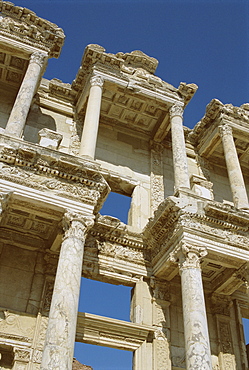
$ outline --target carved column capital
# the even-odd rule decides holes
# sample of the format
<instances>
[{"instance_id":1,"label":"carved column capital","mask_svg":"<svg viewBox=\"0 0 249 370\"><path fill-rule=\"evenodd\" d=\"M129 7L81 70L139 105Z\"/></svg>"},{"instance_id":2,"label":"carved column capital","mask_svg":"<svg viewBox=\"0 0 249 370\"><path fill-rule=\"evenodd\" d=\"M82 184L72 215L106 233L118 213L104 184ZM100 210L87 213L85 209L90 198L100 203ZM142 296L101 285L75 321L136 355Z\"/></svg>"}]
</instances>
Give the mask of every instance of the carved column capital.
<instances>
[{"instance_id":1,"label":"carved column capital","mask_svg":"<svg viewBox=\"0 0 249 370\"><path fill-rule=\"evenodd\" d=\"M207 249L203 247L191 246L184 243L183 244L180 249L179 258L179 267L181 272L183 269L194 268L200 269L200 263L203 258L207 255Z\"/></svg>"},{"instance_id":2,"label":"carved column capital","mask_svg":"<svg viewBox=\"0 0 249 370\"><path fill-rule=\"evenodd\" d=\"M71 237L76 237L76 238L84 240L87 231L93 226L94 222L93 218L90 216L86 216L79 213L68 211L64 214L62 224L65 233L64 239Z\"/></svg>"},{"instance_id":3,"label":"carved column capital","mask_svg":"<svg viewBox=\"0 0 249 370\"><path fill-rule=\"evenodd\" d=\"M91 87L94 86L98 86L102 88L104 83L104 81L103 77L96 75L95 75L91 77L90 82Z\"/></svg>"},{"instance_id":4,"label":"carved column capital","mask_svg":"<svg viewBox=\"0 0 249 370\"><path fill-rule=\"evenodd\" d=\"M47 60L47 55L43 53L39 52L33 52L35 53L31 54L30 61L30 65L31 63L35 63L37 64L42 68L46 62Z\"/></svg>"},{"instance_id":5,"label":"carved column capital","mask_svg":"<svg viewBox=\"0 0 249 370\"><path fill-rule=\"evenodd\" d=\"M180 116L182 119L183 115L183 107L180 105L176 104L172 106L169 111L170 115L170 117L171 119L176 116Z\"/></svg>"},{"instance_id":6,"label":"carved column capital","mask_svg":"<svg viewBox=\"0 0 249 370\"><path fill-rule=\"evenodd\" d=\"M223 124L225 125L220 125L219 128L219 132L221 136L221 137L225 135L232 135L233 131L231 126L227 124Z\"/></svg>"}]
</instances>

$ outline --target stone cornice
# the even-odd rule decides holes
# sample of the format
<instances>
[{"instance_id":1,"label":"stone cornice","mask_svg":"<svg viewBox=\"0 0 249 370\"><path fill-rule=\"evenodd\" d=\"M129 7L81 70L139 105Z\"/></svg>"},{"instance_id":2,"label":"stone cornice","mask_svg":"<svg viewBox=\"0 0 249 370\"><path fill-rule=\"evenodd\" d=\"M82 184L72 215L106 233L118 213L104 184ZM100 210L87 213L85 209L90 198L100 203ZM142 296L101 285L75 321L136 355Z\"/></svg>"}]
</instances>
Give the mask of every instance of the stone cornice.
<instances>
[{"instance_id":1,"label":"stone cornice","mask_svg":"<svg viewBox=\"0 0 249 370\"><path fill-rule=\"evenodd\" d=\"M208 220L218 223L222 225L227 228L237 229L239 230L248 231L249 227L249 213L245 211L239 210L231 205L219 203L220 202L211 201L206 203L205 210L205 214Z\"/></svg>"},{"instance_id":2,"label":"stone cornice","mask_svg":"<svg viewBox=\"0 0 249 370\"><path fill-rule=\"evenodd\" d=\"M90 234L95 237L95 235L98 239L107 241L114 242L133 248L138 249L136 250L146 249L146 245L143 240L142 234L140 233L134 232L125 224L118 219L114 217L108 216L104 216L100 215L97 215L94 227L90 230Z\"/></svg>"},{"instance_id":3,"label":"stone cornice","mask_svg":"<svg viewBox=\"0 0 249 370\"><path fill-rule=\"evenodd\" d=\"M65 36L62 29L50 22L37 16L34 12L28 9L17 6L10 2L6 1L0 1L0 35L2 35L9 38L40 49L46 51L50 57L59 57L64 41Z\"/></svg>"},{"instance_id":4,"label":"stone cornice","mask_svg":"<svg viewBox=\"0 0 249 370\"><path fill-rule=\"evenodd\" d=\"M32 144L9 136L0 135L0 177L5 180L18 183L38 190L49 192L68 198L94 205L98 212L109 191L109 187L102 175L99 172L99 166L93 162L79 158L47 148L42 147L36 144Z\"/></svg>"},{"instance_id":5,"label":"stone cornice","mask_svg":"<svg viewBox=\"0 0 249 370\"><path fill-rule=\"evenodd\" d=\"M183 97L185 103L184 106L186 106L190 101L194 95L198 88L198 87L195 83L187 84L183 82L181 82L177 90L180 96Z\"/></svg>"},{"instance_id":6,"label":"stone cornice","mask_svg":"<svg viewBox=\"0 0 249 370\"><path fill-rule=\"evenodd\" d=\"M144 237L146 242L151 250L151 255L154 262L162 255L166 253L174 242L174 237L178 238L185 232L190 233L195 232L209 239L215 235L215 238L228 245L238 246L240 248L248 250L248 245L249 237L248 232L249 226L249 213L239 210L234 207L213 201L204 201L200 199L204 209L195 210L195 207L191 210L191 200L173 197L169 197L162 202L154 214L154 217L149 220L144 230Z\"/></svg>"},{"instance_id":7,"label":"stone cornice","mask_svg":"<svg viewBox=\"0 0 249 370\"><path fill-rule=\"evenodd\" d=\"M96 68L100 71L108 73L109 78L113 76L113 82L124 84L129 90L138 90L141 88L145 88L148 90L157 91L164 95L174 96L174 101L185 102L185 106L193 95L196 90L197 86L193 84L189 84L181 83L178 90L174 87L160 78L154 75L155 69L157 63L156 59L148 56L140 51L134 51L130 53L124 53L120 52L116 54L106 53L104 48L98 45L88 45L85 50L82 60L80 68L72 85L72 89L79 93L80 93L88 81L89 75L91 75Z\"/></svg>"},{"instance_id":8,"label":"stone cornice","mask_svg":"<svg viewBox=\"0 0 249 370\"><path fill-rule=\"evenodd\" d=\"M181 207L180 202L182 201L178 198L172 196L167 198L160 204L158 208L154 213L154 217L150 218L144 230L144 236L150 248L151 248L155 245L160 245L170 229L171 229L178 219L180 214Z\"/></svg>"},{"instance_id":9,"label":"stone cornice","mask_svg":"<svg viewBox=\"0 0 249 370\"><path fill-rule=\"evenodd\" d=\"M110 346L114 348L123 349L133 351L139 348L149 335L153 336L154 328L152 327L129 322L87 313L79 313L78 316L76 334L76 339L78 342L82 342L101 345L109 343Z\"/></svg>"},{"instance_id":10,"label":"stone cornice","mask_svg":"<svg viewBox=\"0 0 249 370\"><path fill-rule=\"evenodd\" d=\"M71 87L71 84L67 83L64 83L60 80L55 78L50 81L49 82L49 89L48 91L50 96L54 96L57 98L68 100L71 102L74 100L76 93Z\"/></svg>"},{"instance_id":11,"label":"stone cornice","mask_svg":"<svg viewBox=\"0 0 249 370\"><path fill-rule=\"evenodd\" d=\"M208 128L215 122L220 123L220 120L225 118L229 121L237 123L241 126L241 122L249 126L249 104L244 104L239 107L234 106L231 104L224 104L217 99L213 99L206 107L206 111L204 116L196 125L189 135L190 139L198 142L205 133Z\"/></svg>"}]
</instances>

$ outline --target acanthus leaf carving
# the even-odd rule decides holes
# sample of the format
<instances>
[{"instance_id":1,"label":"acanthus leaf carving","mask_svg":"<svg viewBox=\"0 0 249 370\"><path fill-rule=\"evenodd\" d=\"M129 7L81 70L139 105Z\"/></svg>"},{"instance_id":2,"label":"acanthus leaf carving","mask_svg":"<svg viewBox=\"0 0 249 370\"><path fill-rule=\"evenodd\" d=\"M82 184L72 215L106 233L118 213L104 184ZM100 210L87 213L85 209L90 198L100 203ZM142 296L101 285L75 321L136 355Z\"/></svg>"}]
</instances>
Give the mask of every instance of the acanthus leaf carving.
<instances>
[{"instance_id":1,"label":"acanthus leaf carving","mask_svg":"<svg viewBox=\"0 0 249 370\"><path fill-rule=\"evenodd\" d=\"M70 238L74 237L85 241L86 233L94 224L94 222L93 217L84 215L79 213L68 211L64 215L62 223L65 232L64 241L66 238Z\"/></svg>"},{"instance_id":2,"label":"acanthus leaf carving","mask_svg":"<svg viewBox=\"0 0 249 370\"><path fill-rule=\"evenodd\" d=\"M206 248L192 245L189 245L185 243L183 243L179 251L178 250L179 258L179 264L180 270L187 268L195 268L200 269L200 265L201 259L202 259L207 255L207 251Z\"/></svg>"}]
</instances>

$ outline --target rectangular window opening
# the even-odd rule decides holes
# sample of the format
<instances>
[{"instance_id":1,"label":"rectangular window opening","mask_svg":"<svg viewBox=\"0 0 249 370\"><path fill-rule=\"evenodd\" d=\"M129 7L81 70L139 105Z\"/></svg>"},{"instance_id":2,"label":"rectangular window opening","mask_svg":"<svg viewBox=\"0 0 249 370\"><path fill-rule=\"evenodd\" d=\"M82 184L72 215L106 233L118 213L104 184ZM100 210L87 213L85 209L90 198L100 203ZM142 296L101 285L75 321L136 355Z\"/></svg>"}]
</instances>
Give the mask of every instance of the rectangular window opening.
<instances>
[{"instance_id":1,"label":"rectangular window opening","mask_svg":"<svg viewBox=\"0 0 249 370\"><path fill-rule=\"evenodd\" d=\"M128 214L131 204L131 197L117 193L113 192L110 192L100 212L101 215L106 215L118 218L118 219L126 224L128 223Z\"/></svg>"},{"instance_id":2,"label":"rectangular window opening","mask_svg":"<svg viewBox=\"0 0 249 370\"><path fill-rule=\"evenodd\" d=\"M86 370L132 370L132 364L133 352L122 350L106 347L99 346L90 344L76 342L74 356L75 358L74 362L76 367L71 369L75 370L79 369ZM77 361L83 364L88 366L80 368Z\"/></svg>"},{"instance_id":3,"label":"rectangular window opening","mask_svg":"<svg viewBox=\"0 0 249 370\"><path fill-rule=\"evenodd\" d=\"M126 286L120 285L115 285L85 278L82 278L81 283L80 297L79 306L79 312L85 312L112 318L126 321L130 321L130 306L131 288Z\"/></svg>"}]
</instances>

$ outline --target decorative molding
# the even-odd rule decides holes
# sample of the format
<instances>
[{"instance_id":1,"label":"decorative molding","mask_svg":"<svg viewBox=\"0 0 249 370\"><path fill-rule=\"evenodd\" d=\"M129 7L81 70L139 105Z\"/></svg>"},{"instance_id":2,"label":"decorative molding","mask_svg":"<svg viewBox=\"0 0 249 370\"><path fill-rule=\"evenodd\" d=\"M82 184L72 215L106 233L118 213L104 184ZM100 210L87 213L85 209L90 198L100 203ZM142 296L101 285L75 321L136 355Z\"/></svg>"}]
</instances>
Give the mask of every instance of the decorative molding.
<instances>
[{"instance_id":1,"label":"decorative molding","mask_svg":"<svg viewBox=\"0 0 249 370\"><path fill-rule=\"evenodd\" d=\"M164 148L163 145L159 144L160 143L153 142L151 146L151 195L152 211L155 211L158 207L160 203L164 200L164 192L163 171L163 152Z\"/></svg>"},{"instance_id":2,"label":"decorative molding","mask_svg":"<svg viewBox=\"0 0 249 370\"><path fill-rule=\"evenodd\" d=\"M154 333L154 328L147 326L110 318L86 313L79 313L78 317L76 333L76 341L81 342L100 345L107 344L113 348L129 350L133 351L138 349L147 338L150 335Z\"/></svg>"},{"instance_id":3,"label":"decorative molding","mask_svg":"<svg viewBox=\"0 0 249 370\"><path fill-rule=\"evenodd\" d=\"M45 283L44 294L43 292L42 303L42 312L47 315L49 314L49 313L52 297L54 285L54 280L47 280ZM56 264L55 269L53 274L55 277L56 271L57 266Z\"/></svg>"},{"instance_id":4,"label":"decorative molding","mask_svg":"<svg viewBox=\"0 0 249 370\"><path fill-rule=\"evenodd\" d=\"M14 361L26 362L27 363L29 362L31 355L31 351L27 349L19 348L15 347L17 348L14 348Z\"/></svg>"},{"instance_id":5,"label":"decorative molding","mask_svg":"<svg viewBox=\"0 0 249 370\"><path fill-rule=\"evenodd\" d=\"M28 143L23 143L12 138L8 137L2 135L0 139L0 178L39 190L44 191L51 192L57 195L94 205L100 208L102 203L109 191L109 186L103 177L99 172L99 167L95 163L53 150Z\"/></svg>"},{"instance_id":6,"label":"decorative molding","mask_svg":"<svg viewBox=\"0 0 249 370\"><path fill-rule=\"evenodd\" d=\"M0 1L0 34L11 39L22 43L48 52L49 56L57 58L59 55L64 42L65 34L64 36L63 30L56 25L39 17L31 10L17 6L10 2L6 1Z\"/></svg>"},{"instance_id":7,"label":"decorative molding","mask_svg":"<svg viewBox=\"0 0 249 370\"><path fill-rule=\"evenodd\" d=\"M181 82L178 88L178 93L184 98L185 102L185 106L187 105L194 95L198 88L199 87L195 84L194 83L188 84Z\"/></svg>"}]
</instances>

